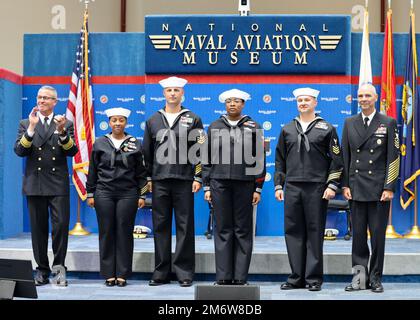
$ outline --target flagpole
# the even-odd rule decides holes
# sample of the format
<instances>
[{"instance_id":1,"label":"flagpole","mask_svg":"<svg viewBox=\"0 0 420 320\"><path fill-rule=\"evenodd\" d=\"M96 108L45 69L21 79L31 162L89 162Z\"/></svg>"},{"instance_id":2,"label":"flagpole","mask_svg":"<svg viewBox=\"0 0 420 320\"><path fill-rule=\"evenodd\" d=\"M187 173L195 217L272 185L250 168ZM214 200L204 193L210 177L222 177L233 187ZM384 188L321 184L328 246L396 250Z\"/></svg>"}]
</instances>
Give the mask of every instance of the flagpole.
<instances>
[{"instance_id":1,"label":"flagpole","mask_svg":"<svg viewBox=\"0 0 420 320\"><path fill-rule=\"evenodd\" d=\"M404 238L411 239L420 239L420 231L418 225L418 209L417 188L417 179L415 179L414 182L415 195L414 200L414 224L411 230L408 234L404 235ZM413 0L411 0L411 10L410 12L411 24L415 29L414 25L415 21L414 16L414 9ZM414 68L417 74L417 68L416 61L414 61ZM413 110L413 114L415 112L420 112L420 110ZM415 36L415 32L411 32L413 33L412 35L414 39ZM418 74L413 75L416 77L417 75ZM414 125L420 125L415 123ZM418 88L414 88L412 89L416 89Z\"/></svg>"},{"instance_id":2,"label":"flagpole","mask_svg":"<svg viewBox=\"0 0 420 320\"><path fill-rule=\"evenodd\" d=\"M418 213L417 194L417 182L416 180L415 187L415 191L414 210L414 224L411 230L408 234L404 235L404 238L409 239L420 239L420 231L418 225Z\"/></svg>"},{"instance_id":3,"label":"flagpole","mask_svg":"<svg viewBox=\"0 0 420 320\"><path fill-rule=\"evenodd\" d=\"M85 229L84 228L82 223L81 222L81 217L80 210L81 206L80 201L80 196L77 192L77 221L74 227L69 233L70 235L77 236L83 236L88 235L91 233ZM91 1L93 2L96 0L79 0L79 2L84 2L85 6L85 15L88 10L88 6ZM86 17L84 17L85 21ZM84 26L85 28L85 24L84 22Z\"/></svg>"},{"instance_id":4,"label":"flagpole","mask_svg":"<svg viewBox=\"0 0 420 320\"><path fill-rule=\"evenodd\" d=\"M386 115L393 104L392 93L392 89L391 82L392 84L393 66L393 55L391 60L388 55L386 65L386 90L384 95L383 93L384 91L381 87L381 111ZM392 55L393 50L392 47L392 23L391 19L392 15L391 4L391 0L388 0L388 9L386 15L386 26L385 43L388 47L386 49L384 44L384 51L389 55ZM392 224L392 201L391 199L389 211L388 224L386 230L386 238L392 239L401 238L403 237L396 232L394 227ZM384 86L383 80L381 86Z\"/></svg>"},{"instance_id":5,"label":"flagpole","mask_svg":"<svg viewBox=\"0 0 420 320\"><path fill-rule=\"evenodd\" d=\"M81 222L80 215L80 206L81 208L80 202L80 198L78 194L77 196L77 221L74 227L69 233L70 235L77 236L82 236L89 235L90 233L89 231L85 230Z\"/></svg>"}]
</instances>

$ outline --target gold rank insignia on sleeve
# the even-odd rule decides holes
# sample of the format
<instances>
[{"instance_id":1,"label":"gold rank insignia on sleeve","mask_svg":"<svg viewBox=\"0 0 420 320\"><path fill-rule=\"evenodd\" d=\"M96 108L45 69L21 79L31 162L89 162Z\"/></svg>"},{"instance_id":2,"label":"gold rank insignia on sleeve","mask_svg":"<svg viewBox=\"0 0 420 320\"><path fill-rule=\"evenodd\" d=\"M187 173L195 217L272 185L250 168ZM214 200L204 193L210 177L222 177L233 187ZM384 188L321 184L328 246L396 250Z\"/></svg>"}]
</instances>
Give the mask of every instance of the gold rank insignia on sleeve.
<instances>
[{"instance_id":1,"label":"gold rank insignia on sleeve","mask_svg":"<svg viewBox=\"0 0 420 320\"><path fill-rule=\"evenodd\" d=\"M32 141L30 141L24 136L26 135L23 135L20 140L21 145L25 148L30 148L32 144Z\"/></svg>"},{"instance_id":2,"label":"gold rank insignia on sleeve","mask_svg":"<svg viewBox=\"0 0 420 320\"><path fill-rule=\"evenodd\" d=\"M199 132L199 136L197 138L197 142L200 144L204 144L205 142L205 138L206 140L204 133L202 132L204 131L200 129Z\"/></svg>"},{"instance_id":3,"label":"gold rank insignia on sleeve","mask_svg":"<svg viewBox=\"0 0 420 320\"><path fill-rule=\"evenodd\" d=\"M197 164L195 168L195 175L199 175L202 171L202 166L201 164Z\"/></svg>"},{"instance_id":4,"label":"gold rank insignia on sleeve","mask_svg":"<svg viewBox=\"0 0 420 320\"><path fill-rule=\"evenodd\" d=\"M341 154L340 153L340 149L338 145L338 140L336 139L332 139L334 140L334 144L332 148L333 153L337 155Z\"/></svg>"},{"instance_id":5,"label":"gold rank insignia on sleeve","mask_svg":"<svg viewBox=\"0 0 420 320\"><path fill-rule=\"evenodd\" d=\"M396 132L395 131L395 135L394 142L395 146L398 150L400 148L399 141L398 133Z\"/></svg>"},{"instance_id":6,"label":"gold rank insignia on sleeve","mask_svg":"<svg viewBox=\"0 0 420 320\"><path fill-rule=\"evenodd\" d=\"M332 149L334 154L339 155L340 153L340 148L337 146L333 146L333 148Z\"/></svg>"},{"instance_id":7,"label":"gold rank insignia on sleeve","mask_svg":"<svg viewBox=\"0 0 420 320\"><path fill-rule=\"evenodd\" d=\"M398 156L389 166L389 168L387 180L387 184L389 184L393 182L397 179L399 173L400 159Z\"/></svg>"},{"instance_id":8,"label":"gold rank insignia on sleeve","mask_svg":"<svg viewBox=\"0 0 420 320\"><path fill-rule=\"evenodd\" d=\"M141 190L141 195L147 194L148 190L148 185L146 184Z\"/></svg>"},{"instance_id":9,"label":"gold rank insignia on sleeve","mask_svg":"<svg viewBox=\"0 0 420 320\"><path fill-rule=\"evenodd\" d=\"M328 177L327 182L327 183L332 180L339 179L340 179L341 175L341 171L336 171L338 172L331 172Z\"/></svg>"},{"instance_id":10,"label":"gold rank insignia on sleeve","mask_svg":"<svg viewBox=\"0 0 420 320\"><path fill-rule=\"evenodd\" d=\"M73 147L74 143L72 139L70 138L69 137L69 141L66 143L62 145L63 149L67 151L68 150Z\"/></svg>"}]
</instances>

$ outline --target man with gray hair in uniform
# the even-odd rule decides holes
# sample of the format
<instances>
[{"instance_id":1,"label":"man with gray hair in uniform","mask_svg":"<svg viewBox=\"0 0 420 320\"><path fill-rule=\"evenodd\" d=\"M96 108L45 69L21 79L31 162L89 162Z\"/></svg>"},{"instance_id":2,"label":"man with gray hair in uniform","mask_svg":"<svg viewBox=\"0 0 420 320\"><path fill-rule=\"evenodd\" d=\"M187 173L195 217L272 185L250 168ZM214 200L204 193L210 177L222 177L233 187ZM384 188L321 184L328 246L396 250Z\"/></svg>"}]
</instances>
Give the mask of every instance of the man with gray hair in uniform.
<instances>
[{"instance_id":1,"label":"man with gray hair in uniform","mask_svg":"<svg viewBox=\"0 0 420 320\"><path fill-rule=\"evenodd\" d=\"M35 281L35 285L44 285L49 283L50 268L48 258L49 215L51 215L52 237L52 246L54 257L52 272L54 276L52 283L66 287L67 283L65 276L65 259L67 250L70 214L69 191L69 176L67 162L67 157L72 157L76 155L78 149L73 139L73 123L65 118L65 116L55 114L54 109L57 103L57 92L54 87L44 86L39 89L37 96L37 104L31 111L28 118L20 121L17 138L14 148L15 153L20 157L26 158L26 165L23 183L23 192L27 197L27 201L30 219L33 251L35 260L38 266Z\"/></svg>"},{"instance_id":2,"label":"man with gray hair in uniform","mask_svg":"<svg viewBox=\"0 0 420 320\"><path fill-rule=\"evenodd\" d=\"M386 230L391 199L393 198L399 172L399 139L396 120L376 111L375 104L378 98L375 87L370 84L364 84L359 87L358 94L358 102L362 112L346 119L343 131L342 147L344 163L343 182L343 195L351 204L351 214L353 238L352 245L352 264L354 276L352 283L345 287L345 291L355 291L369 288L376 293L380 293L384 291L381 281L383 268ZM367 230L370 230L372 253L371 258L367 241ZM370 264L368 271L369 256Z\"/></svg>"}]
</instances>

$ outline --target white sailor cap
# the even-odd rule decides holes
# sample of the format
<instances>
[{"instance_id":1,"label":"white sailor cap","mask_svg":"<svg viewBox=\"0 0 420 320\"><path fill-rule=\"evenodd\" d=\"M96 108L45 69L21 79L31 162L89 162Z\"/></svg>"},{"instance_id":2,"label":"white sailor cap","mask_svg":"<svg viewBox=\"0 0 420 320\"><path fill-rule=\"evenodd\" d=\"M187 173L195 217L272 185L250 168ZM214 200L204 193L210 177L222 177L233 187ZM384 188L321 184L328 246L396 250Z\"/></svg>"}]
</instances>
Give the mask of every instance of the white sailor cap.
<instances>
[{"instance_id":1,"label":"white sailor cap","mask_svg":"<svg viewBox=\"0 0 420 320\"><path fill-rule=\"evenodd\" d=\"M151 229L145 226L140 225L136 225L134 228L133 233L133 237L136 238L140 238L140 239L148 237L146 236L151 233Z\"/></svg>"},{"instance_id":2,"label":"white sailor cap","mask_svg":"<svg viewBox=\"0 0 420 320\"><path fill-rule=\"evenodd\" d=\"M294 95L296 99L299 96L313 96L316 100L318 96L320 92L320 91L310 88L298 88L293 91L293 95Z\"/></svg>"},{"instance_id":3,"label":"white sailor cap","mask_svg":"<svg viewBox=\"0 0 420 320\"><path fill-rule=\"evenodd\" d=\"M249 100L251 97L248 93L237 89L232 89L224 92L219 95L219 100L221 103L225 103L226 100L230 98L237 98L241 99L245 101Z\"/></svg>"},{"instance_id":4,"label":"white sailor cap","mask_svg":"<svg viewBox=\"0 0 420 320\"><path fill-rule=\"evenodd\" d=\"M108 118L112 117L113 116L123 116L127 118L130 116L131 112L129 109L122 108L118 107L119 108L113 108L105 110L105 113Z\"/></svg>"},{"instance_id":5,"label":"white sailor cap","mask_svg":"<svg viewBox=\"0 0 420 320\"><path fill-rule=\"evenodd\" d=\"M335 237L339 234L339 230L332 228L326 228L324 232L324 236L327 237Z\"/></svg>"},{"instance_id":6,"label":"white sailor cap","mask_svg":"<svg viewBox=\"0 0 420 320\"><path fill-rule=\"evenodd\" d=\"M188 81L186 79L175 77L170 77L159 81L159 83L163 88L174 87L178 87L183 88Z\"/></svg>"}]
</instances>

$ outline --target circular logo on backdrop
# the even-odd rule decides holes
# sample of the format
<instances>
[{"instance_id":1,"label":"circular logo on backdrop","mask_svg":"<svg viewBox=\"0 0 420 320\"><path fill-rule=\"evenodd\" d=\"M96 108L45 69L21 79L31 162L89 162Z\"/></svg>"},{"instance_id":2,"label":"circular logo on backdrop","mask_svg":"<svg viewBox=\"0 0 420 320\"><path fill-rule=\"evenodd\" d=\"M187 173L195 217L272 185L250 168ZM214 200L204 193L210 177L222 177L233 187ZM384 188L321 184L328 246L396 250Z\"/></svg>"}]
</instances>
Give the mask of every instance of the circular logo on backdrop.
<instances>
[{"instance_id":1,"label":"circular logo on backdrop","mask_svg":"<svg viewBox=\"0 0 420 320\"><path fill-rule=\"evenodd\" d=\"M272 123L268 121L265 121L263 124L264 131L265 130L271 130L272 126Z\"/></svg>"},{"instance_id":2,"label":"circular logo on backdrop","mask_svg":"<svg viewBox=\"0 0 420 320\"><path fill-rule=\"evenodd\" d=\"M144 132L145 128L145 122L144 121L140 123L140 127Z\"/></svg>"},{"instance_id":3,"label":"circular logo on backdrop","mask_svg":"<svg viewBox=\"0 0 420 320\"><path fill-rule=\"evenodd\" d=\"M140 99L141 103L144 104L145 104L146 98L145 94L143 94Z\"/></svg>"},{"instance_id":4,"label":"circular logo on backdrop","mask_svg":"<svg viewBox=\"0 0 420 320\"><path fill-rule=\"evenodd\" d=\"M272 177L270 173L266 173L265 179L265 183L266 182L272 181L271 180Z\"/></svg>"},{"instance_id":5,"label":"circular logo on backdrop","mask_svg":"<svg viewBox=\"0 0 420 320\"><path fill-rule=\"evenodd\" d=\"M100 98L100 102L103 104L106 104L108 101L108 97L106 95L102 95Z\"/></svg>"},{"instance_id":6,"label":"circular logo on backdrop","mask_svg":"<svg viewBox=\"0 0 420 320\"><path fill-rule=\"evenodd\" d=\"M105 131L106 130L108 129L108 123L106 121L102 121L99 126L101 130Z\"/></svg>"},{"instance_id":7,"label":"circular logo on backdrop","mask_svg":"<svg viewBox=\"0 0 420 320\"><path fill-rule=\"evenodd\" d=\"M271 95L267 94L263 96L263 100L265 103L269 103L273 100L272 99Z\"/></svg>"},{"instance_id":8,"label":"circular logo on backdrop","mask_svg":"<svg viewBox=\"0 0 420 320\"><path fill-rule=\"evenodd\" d=\"M350 104L352 103L352 96L351 95L347 95L346 98L346 102Z\"/></svg>"}]
</instances>

